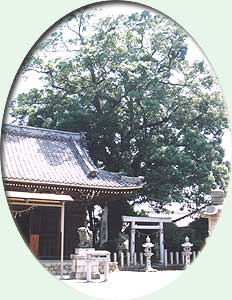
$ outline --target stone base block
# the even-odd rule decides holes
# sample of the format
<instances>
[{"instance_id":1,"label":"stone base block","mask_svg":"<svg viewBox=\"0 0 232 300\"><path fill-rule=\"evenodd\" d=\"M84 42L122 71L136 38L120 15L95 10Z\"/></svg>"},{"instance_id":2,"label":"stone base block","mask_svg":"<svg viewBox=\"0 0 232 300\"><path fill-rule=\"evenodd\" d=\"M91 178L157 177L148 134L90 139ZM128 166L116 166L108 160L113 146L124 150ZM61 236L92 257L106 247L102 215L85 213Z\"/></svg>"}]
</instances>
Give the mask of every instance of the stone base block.
<instances>
[{"instance_id":1,"label":"stone base block","mask_svg":"<svg viewBox=\"0 0 232 300\"><path fill-rule=\"evenodd\" d=\"M86 280L87 279L86 272L81 272L75 273L77 272L71 272L70 275L70 279L82 280ZM100 273L92 273L91 275L91 279L100 279Z\"/></svg>"},{"instance_id":2,"label":"stone base block","mask_svg":"<svg viewBox=\"0 0 232 300\"><path fill-rule=\"evenodd\" d=\"M96 250L93 248L75 248L75 255L87 255L85 254L93 252Z\"/></svg>"},{"instance_id":3,"label":"stone base block","mask_svg":"<svg viewBox=\"0 0 232 300\"><path fill-rule=\"evenodd\" d=\"M118 264L117 262L109 262L109 271L112 272L119 271ZM99 265L99 271L102 275L104 272L104 262L100 262Z\"/></svg>"}]
</instances>

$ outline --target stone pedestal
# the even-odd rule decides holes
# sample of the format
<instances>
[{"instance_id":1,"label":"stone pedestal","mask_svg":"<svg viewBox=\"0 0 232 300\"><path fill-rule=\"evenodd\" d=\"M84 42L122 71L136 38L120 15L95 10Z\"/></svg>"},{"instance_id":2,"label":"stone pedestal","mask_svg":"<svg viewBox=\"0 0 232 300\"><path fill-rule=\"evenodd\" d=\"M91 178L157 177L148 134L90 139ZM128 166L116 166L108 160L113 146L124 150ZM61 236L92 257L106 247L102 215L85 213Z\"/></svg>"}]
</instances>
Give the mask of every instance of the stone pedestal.
<instances>
[{"instance_id":1,"label":"stone pedestal","mask_svg":"<svg viewBox=\"0 0 232 300\"><path fill-rule=\"evenodd\" d=\"M88 265L87 260L87 256L95 251L95 249L93 248L76 248L75 250L75 254L71 254L72 265L70 277L72 279L77 279L86 280L87 278L87 269ZM91 264L91 278L94 279L100 279L99 265L99 261L93 261Z\"/></svg>"},{"instance_id":2,"label":"stone pedestal","mask_svg":"<svg viewBox=\"0 0 232 300\"><path fill-rule=\"evenodd\" d=\"M75 250L75 254L71 254L72 266L71 270L70 279L77 279L91 281L91 279L100 279L99 264L100 260L104 262L104 268L105 280L107 280L109 271L110 253L111 252L101 250L97 251L93 248L76 248Z\"/></svg>"}]
</instances>

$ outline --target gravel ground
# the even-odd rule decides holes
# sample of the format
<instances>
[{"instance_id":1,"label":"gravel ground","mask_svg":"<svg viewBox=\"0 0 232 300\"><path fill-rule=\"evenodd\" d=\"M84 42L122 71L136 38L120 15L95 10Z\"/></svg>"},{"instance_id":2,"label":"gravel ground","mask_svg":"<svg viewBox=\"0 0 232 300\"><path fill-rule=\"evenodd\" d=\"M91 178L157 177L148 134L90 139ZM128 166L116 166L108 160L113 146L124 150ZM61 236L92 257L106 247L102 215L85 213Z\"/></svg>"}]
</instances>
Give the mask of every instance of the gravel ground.
<instances>
[{"instance_id":1,"label":"gravel ground","mask_svg":"<svg viewBox=\"0 0 232 300\"><path fill-rule=\"evenodd\" d=\"M104 282L99 280L94 282L87 282L75 280L63 280L61 281L80 292L84 294L98 298L105 299L119 300L137 298L150 294L159 289L165 286L170 283L178 277L183 271L168 271L146 272L141 272L122 271L110 273L108 281Z\"/></svg>"}]
</instances>

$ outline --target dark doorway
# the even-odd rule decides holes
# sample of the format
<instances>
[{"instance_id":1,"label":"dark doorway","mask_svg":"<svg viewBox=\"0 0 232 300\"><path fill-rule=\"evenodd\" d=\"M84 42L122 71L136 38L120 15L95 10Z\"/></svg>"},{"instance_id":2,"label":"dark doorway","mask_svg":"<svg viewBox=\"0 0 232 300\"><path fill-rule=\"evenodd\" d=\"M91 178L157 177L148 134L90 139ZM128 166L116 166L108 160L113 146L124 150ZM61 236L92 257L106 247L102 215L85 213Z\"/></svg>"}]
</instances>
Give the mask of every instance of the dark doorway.
<instances>
[{"instance_id":1,"label":"dark doorway","mask_svg":"<svg viewBox=\"0 0 232 300\"><path fill-rule=\"evenodd\" d=\"M20 232L22 236L25 241L25 242L29 243L30 237L30 213L22 213L20 216L20 214L15 217L15 221Z\"/></svg>"}]
</instances>

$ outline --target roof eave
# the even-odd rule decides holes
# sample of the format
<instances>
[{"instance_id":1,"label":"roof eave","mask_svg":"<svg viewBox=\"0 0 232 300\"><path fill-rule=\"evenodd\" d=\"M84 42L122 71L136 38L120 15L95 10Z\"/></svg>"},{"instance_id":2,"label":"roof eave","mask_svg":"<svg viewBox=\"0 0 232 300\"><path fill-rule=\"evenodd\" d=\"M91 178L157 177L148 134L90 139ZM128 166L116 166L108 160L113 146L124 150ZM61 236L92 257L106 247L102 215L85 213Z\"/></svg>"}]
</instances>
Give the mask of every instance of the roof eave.
<instances>
[{"instance_id":1,"label":"roof eave","mask_svg":"<svg viewBox=\"0 0 232 300\"><path fill-rule=\"evenodd\" d=\"M3 176L3 181L6 183L10 183L29 184L39 185L56 186L64 187L77 188L87 189L106 190L136 190L141 189L143 188L145 183L139 184L141 185L129 186L112 187L106 186L87 185L79 184L73 184L54 182L36 181L25 179L14 179L4 178Z\"/></svg>"}]
</instances>

